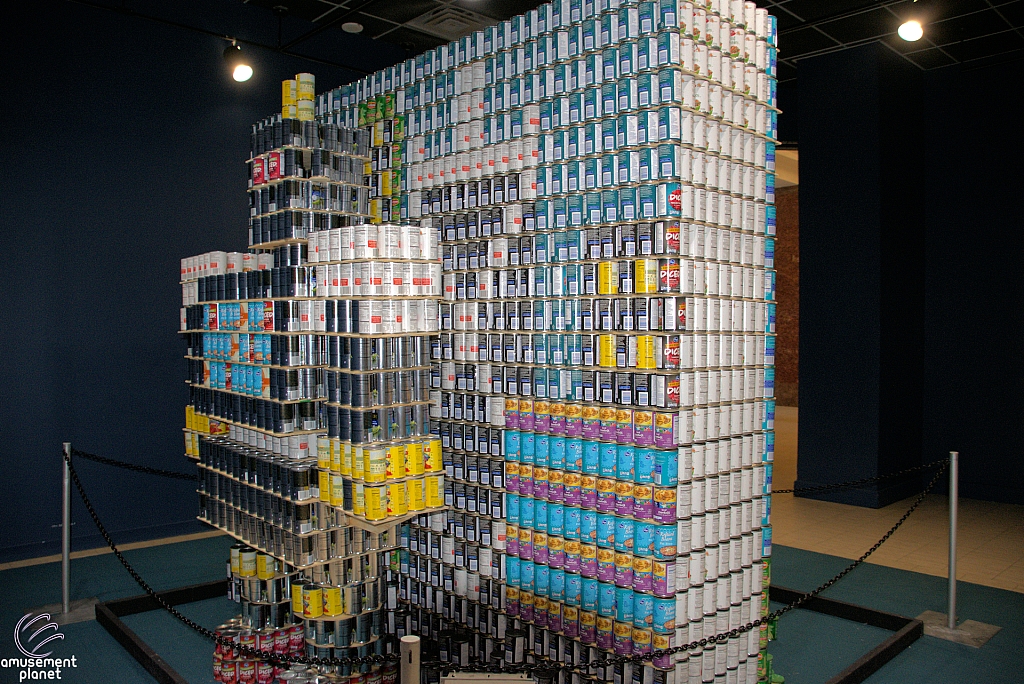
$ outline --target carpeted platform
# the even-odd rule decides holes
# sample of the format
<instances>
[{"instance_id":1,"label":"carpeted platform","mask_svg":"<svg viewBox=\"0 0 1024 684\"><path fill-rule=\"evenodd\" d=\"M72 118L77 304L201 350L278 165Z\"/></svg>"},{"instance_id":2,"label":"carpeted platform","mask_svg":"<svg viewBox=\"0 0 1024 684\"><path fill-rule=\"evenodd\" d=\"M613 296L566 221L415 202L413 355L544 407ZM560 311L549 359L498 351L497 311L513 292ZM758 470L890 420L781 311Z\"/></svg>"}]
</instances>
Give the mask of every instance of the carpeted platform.
<instances>
[{"instance_id":1,"label":"carpeted platform","mask_svg":"<svg viewBox=\"0 0 1024 684\"><path fill-rule=\"evenodd\" d=\"M954 680L994 684L1018 682L1024 670L1021 630L1024 625L1024 595L961 582L959 596L961 618L999 625L1004 629L980 650L924 636L868 680L869 684L930 684ZM779 624L779 639L770 645L776 672L786 677L787 684L818 684L826 681L890 635L886 631L799 609L784 616ZM941 578L874 565L864 565L826 593L829 597L912 617L926 610L945 611L946 582ZM77 657L79 668L62 671L62 681L94 684L150 684L153 680L95 621L63 626L64 640L52 642L53 657ZM218 537L131 551L125 556L158 591L222 578L231 539ZM165 613L153 611L126 617L124 621L187 680L196 684L212 682L211 663L212 645ZM9 633L28 609L60 601L59 563L0 571L7 599L0 606L0 626ZM72 599L97 596L103 601L142 593L111 554L72 561ZM794 589L809 590L833 576L850 562L844 559L776 545L773 560L773 583ZM186 615L211 629L238 612L237 606L224 598L179 606ZM0 638L0 658L19 657L12 639ZM0 670L0 681L18 681L17 669Z\"/></svg>"}]
</instances>

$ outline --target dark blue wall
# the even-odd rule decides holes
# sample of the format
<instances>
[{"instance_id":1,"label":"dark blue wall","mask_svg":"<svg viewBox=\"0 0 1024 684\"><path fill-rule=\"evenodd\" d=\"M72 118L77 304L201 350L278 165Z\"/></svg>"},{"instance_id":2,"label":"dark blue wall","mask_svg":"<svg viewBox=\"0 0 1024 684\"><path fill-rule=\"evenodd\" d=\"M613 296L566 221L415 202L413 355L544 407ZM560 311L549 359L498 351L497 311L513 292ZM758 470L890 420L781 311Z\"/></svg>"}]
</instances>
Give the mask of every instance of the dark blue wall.
<instances>
[{"instance_id":1,"label":"dark blue wall","mask_svg":"<svg viewBox=\"0 0 1024 684\"><path fill-rule=\"evenodd\" d=\"M1024 437L1019 429L1024 414L1021 299L1024 291L1020 276L1024 241L1019 204L1021 137L1010 132L1021 108L1021 95L1004 87L1024 77L1024 65L1018 61L965 71L961 66L921 73L881 46L873 45L801 62L798 82L800 120L788 130L798 130L801 162L801 303L799 487L885 474L962 451L961 493L968 497L1024 503ZM820 496L832 500L871 506L884 505L910 493L921 481L914 479ZM780 106L785 112L797 93L780 91Z\"/></svg>"},{"instance_id":2,"label":"dark blue wall","mask_svg":"<svg viewBox=\"0 0 1024 684\"><path fill-rule=\"evenodd\" d=\"M246 175L250 124L280 109L280 80L302 70L316 73L321 91L354 79L358 74L264 51L253 54L256 76L246 84L232 82L221 55L226 43L215 38L57 0L42 0L20 7L14 25L5 29L0 58L0 157L6 161L0 209L4 265L2 276L3 413L0 422L0 492L3 507L0 561L59 552L61 441L69 440L80 450L168 469L191 470L183 455L184 387L183 344L176 333L180 303L179 258L215 249L245 250L247 222ZM80 462L81 477L104 523L121 542L198 530L194 485ZM357 38L363 49L338 56L371 71L397 61L396 48ZM76 547L101 545L92 523L78 504L74 515ZM195 22L228 27L234 14L217 15L218 4L204 2ZM245 30L276 34L276 20L268 12L265 24Z\"/></svg>"}]
</instances>

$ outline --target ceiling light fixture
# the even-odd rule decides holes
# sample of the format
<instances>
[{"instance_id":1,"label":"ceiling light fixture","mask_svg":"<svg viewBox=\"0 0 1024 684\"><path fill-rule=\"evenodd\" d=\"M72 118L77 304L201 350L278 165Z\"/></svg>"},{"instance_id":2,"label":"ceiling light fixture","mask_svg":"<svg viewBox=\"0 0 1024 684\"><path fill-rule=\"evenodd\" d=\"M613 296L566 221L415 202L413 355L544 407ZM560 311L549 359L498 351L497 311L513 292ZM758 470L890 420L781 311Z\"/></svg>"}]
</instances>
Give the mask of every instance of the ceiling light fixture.
<instances>
[{"instance_id":1,"label":"ceiling light fixture","mask_svg":"<svg viewBox=\"0 0 1024 684\"><path fill-rule=\"evenodd\" d=\"M899 36L904 40L910 42L914 42L922 38L923 34L923 28L920 22L912 20L902 24L897 31Z\"/></svg>"},{"instance_id":2,"label":"ceiling light fixture","mask_svg":"<svg viewBox=\"0 0 1024 684\"><path fill-rule=\"evenodd\" d=\"M348 33L356 34L362 32L364 28L363 25L357 22L346 22L341 25L342 30Z\"/></svg>"},{"instance_id":3,"label":"ceiling light fixture","mask_svg":"<svg viewBox=\"0 0 1024 684\"><path fill-rule=\"evenodd\" d=\"M232 70L232 76L235 81L242 82L249 80L253 74L253 69L248 60L243 54L240 46L233 40L232 44L226 48L223 54L229 65Z\"/></svg>"}]
</instances>

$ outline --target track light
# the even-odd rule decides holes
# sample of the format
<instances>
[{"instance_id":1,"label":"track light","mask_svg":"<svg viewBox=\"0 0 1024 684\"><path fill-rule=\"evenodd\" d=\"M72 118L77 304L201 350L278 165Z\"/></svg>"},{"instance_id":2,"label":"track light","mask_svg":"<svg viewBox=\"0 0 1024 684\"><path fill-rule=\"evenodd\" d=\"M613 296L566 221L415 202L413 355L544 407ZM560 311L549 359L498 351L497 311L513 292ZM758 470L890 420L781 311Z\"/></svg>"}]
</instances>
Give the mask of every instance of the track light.
<instances>
[{"instance_id":1,"label":"track light","mask_svg":"<svg viewBox=\"0 0 1024 684\"><path fill-rule=\"evenodd\" d=\"M904 22L898 29L898 34L904 41L913 42L919 40L923 35L923 29L921 23L915 20Z\"/></svg>"},{"instance_id":2,"label":"track light","mask_svg":"<svg viewBox=\"0 0 1024 684\"><path fill-rule=\"evenodd\" d=\"M242 82L249 80L253 74L252 66L248 62L247 58L243 55L241 47L237 43L233 41L231 45L226 48L223 54L232 70L232 76L235 81Z\"/></svg>"}]
</instances>

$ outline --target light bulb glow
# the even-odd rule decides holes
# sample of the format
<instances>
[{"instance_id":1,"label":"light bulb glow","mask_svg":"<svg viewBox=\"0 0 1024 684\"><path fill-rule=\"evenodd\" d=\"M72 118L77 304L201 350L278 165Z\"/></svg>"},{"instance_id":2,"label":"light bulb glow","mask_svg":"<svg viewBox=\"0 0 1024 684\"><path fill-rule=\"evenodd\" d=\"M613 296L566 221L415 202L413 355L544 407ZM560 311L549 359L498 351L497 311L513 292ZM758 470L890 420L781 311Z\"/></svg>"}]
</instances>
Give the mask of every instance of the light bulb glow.
<instances>
[{"instance_id":1,"label":"light bulb glow","mask_svg":"<svg viewBox=\"0 0 1024 684\"><path fill-rule=\"evenodd\" d=\"M912 20L906 22L899 27L898 34L902 39L909 42L913 42L919 40L923 35L923 28L919 21Z\"/></svg>"},{"instance_id":2,"label":"light bulb glow","mask_svg":"<svg viewBox=\"0 0 1024 684\"><path fill-rule=\"evenodd\" d=\"M242 82L249 80L253 76L253 71L252 67L246 64L240 64L235 67L232 75L235 81Z\"/></svg>"}]
</instances>

